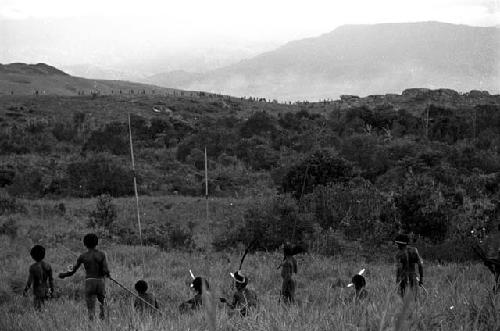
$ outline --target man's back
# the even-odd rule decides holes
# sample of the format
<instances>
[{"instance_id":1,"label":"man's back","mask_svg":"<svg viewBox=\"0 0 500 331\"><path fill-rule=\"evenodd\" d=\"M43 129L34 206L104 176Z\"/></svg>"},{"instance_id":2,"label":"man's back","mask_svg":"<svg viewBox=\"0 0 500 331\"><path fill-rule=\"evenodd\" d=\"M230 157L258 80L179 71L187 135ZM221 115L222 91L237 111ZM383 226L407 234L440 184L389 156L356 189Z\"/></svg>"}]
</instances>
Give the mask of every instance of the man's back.
<instances>
[{"instance_id":1,"label":"man's back","mask_svg":"<svg viewBox=\"0 0 500 331\"><path fill-rule=\"evenodd\" d=\"M416 273L416 266L422 264L422 260L419 254L417 248L409 246L402 250L399 250L396 255L397 273L397 278L400 279Z\"/></svg>"},{"instance_id":2,"label":"man's back","mask_svg":"<svg viewBox=\"0 0 500 331\"><path fill-rule=\"evenodd\" d=\"M86 278L102 278L110 273L107 265L106 258L104 253L96 249L92 249L80 255L77 262L79 264L83 264L86 272Z\"/></svg>"}]
</instances>

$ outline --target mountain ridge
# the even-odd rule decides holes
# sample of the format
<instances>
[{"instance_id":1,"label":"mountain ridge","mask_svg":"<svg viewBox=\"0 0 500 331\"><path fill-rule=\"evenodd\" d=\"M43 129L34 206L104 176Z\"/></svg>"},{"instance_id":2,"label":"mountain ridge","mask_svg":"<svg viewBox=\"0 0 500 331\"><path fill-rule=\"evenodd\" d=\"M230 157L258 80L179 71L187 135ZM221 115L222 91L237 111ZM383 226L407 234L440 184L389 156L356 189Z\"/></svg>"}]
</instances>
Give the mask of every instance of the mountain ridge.
<instances>
[{"instance_id":1,"label":"mountain ridge","mask_svg":"<svg viewBox=\"0 0 500 331\"><path fill-rule=\"evenodd\" d=\"M16 62L16 63L0 64L0 94L14 94L18 95L37 94L76 95L80 94L101 93L105 94L120 93L142 93L154 93L156 92L171 93L176 90L154 85L120 80L112 80L90 79L80 77L72 76L57 68L44 63L31 64Z\"/></svg>"},{"instance_id":2,"label":"mountain ridge","mask_svg":"<svg viewBox=\"0 0 500 331\"><path fill-rule=\"evenodd\" d=\"M500 30L495 27L476 27L431 21L408 23L385 23L369 25L357 24L341 26L334 30L316 37L292 41L274 50L204 74L186 74L178 81L167 74L159 75L145 81L162 85L162 76L172 87L219 92L235 95L254 95L290 99L308 99L337 97L341 94L351 94L366 95L401 91L410 85L431 88L448 88L464 91L476 89L498 92L500 45Z\"/></svg>"}]
</instances>

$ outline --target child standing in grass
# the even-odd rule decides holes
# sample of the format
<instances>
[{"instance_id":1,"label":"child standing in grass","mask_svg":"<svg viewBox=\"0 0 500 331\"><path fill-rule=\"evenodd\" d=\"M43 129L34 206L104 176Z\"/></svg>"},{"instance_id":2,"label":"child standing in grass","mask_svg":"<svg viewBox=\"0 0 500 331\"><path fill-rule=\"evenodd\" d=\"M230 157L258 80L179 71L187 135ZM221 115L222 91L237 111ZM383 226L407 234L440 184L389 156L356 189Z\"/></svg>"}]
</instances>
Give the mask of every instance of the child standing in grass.
<instances>
[{"instance_id":1,"label":"child standing in grass","mask_svg":"<svg viewBox=\"0 0 500 331\"><path fill-rule=\"evenodd\" d=\"M88 310L88 315L90 320L94 319L95 305L95 300L96 296L100 304L100 313L99 317L104 320L105 316L105 283L104 278L110 276L105 254L102 252L96 249L98 242L98 237L94 234L86 234L83 240L85 246L89 250L78 257L76 265L68 272L59 274L60 279L72 276L79 268L83 263L85 271L85 297Z\"/></svg>"},{"instance_id":2,"label":"child standing in grass","mask_svg":"<svg viewBox=\"0 0 500 331\"><path fill-rule=\"evenodd\" d=\"M295 292L296 284L292 274L297 273L297 262L293 255L294 255L294 250L292 246L288 244L284 244L284 259L281 265L281 276L283 280L282 284L281 295L285 303L289 304L295 302Z\"/></svg>"},{"instance_id":3,"label":"child standing in grass","mask_svg":"<svg viewBox=\"0 0 500 331\"><path fill-rule=\"evenodd\" d=\"M143 313L147 312L151 313L153 311L153 307L157 309L159 308L157 301L152 294L148 293L147 294L148 286L147 282L143 280L139 280L135 285L135 288L138 294L139 298L135 298L134 303L134 307L139 313Z\"/></svg>"},{"instance_id":4,"label":"child standing in grass","mask_svg":"<svg viewBox=\"0 0 500 331\"><path fill-rule=\"evenodd\" d=\"M52 295L54 287L51 266L43 260L45 256L45 248L40 245L35 245L30 252L31 257L35 260L35 263L30 266L28 281L22 295L27 295L29 288L33 285L34 303L35 309L40 310L45 301Z\"/></svg>"}]
</instances>

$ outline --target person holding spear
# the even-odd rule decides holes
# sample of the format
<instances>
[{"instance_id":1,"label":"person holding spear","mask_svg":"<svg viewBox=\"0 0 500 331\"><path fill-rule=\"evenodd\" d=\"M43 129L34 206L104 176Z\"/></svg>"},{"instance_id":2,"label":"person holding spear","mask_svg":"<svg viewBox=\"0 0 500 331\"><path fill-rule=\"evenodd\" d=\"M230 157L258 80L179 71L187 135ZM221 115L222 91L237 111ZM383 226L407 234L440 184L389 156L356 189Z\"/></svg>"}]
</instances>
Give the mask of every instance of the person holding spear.
<instances>
[{"instance_id":1,"label":"person holding spear","mask_svg":"<svg viewBox=\"0 0 500 331\"><path fill-rule=\"evenodd\" d=\"M100 304L100 312L99 317L104 320L105 316L105 278L111 278L109 269L107 264L106 257L104 253L96 249L98 242L98 238L94 233L84 235L83 242L88 251L79 256L75 265L70 267L70 271L58 274L59 278L63 279L74 275L81 265L83 264L85 271L85 296L88 312L88 316L90 320L93 320L95 312L95 301L96 297Z\"/></svg>"}]
</instances>

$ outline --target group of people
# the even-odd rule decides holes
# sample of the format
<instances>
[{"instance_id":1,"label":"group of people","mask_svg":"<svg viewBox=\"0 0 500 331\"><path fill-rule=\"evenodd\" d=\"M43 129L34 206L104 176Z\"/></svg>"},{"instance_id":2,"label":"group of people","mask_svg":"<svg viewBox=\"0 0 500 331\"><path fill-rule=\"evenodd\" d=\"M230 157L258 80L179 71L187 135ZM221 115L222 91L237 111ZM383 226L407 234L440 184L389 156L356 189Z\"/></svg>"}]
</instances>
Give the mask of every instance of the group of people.
<instances>
[{"instance_id":1,"label":"group of people","mask_svg":"<svg viewBox=\"0 0 500 331\"><path fill-rule=\"evenodd\" d=\"M100 309L99 318L104 319L106 315L105 296L105 278L111 278L105 254L96 248L98 244L98 237L92 233L84 236L83 242L87 250L79 256L75 265L70 267L67 272L59 273L59 278L63 279L74 275L83 264L85 271L85 282L84 291L89 320L94 318L96 298L99 303ZM416 248L409 246L409 237L403 234L397 236L395 243L398 247L396 258L396 281L399 289L399 293L402 297L410 293L416 296L418 287L423 287L423 262ZM50 298L54 290L54 284L51 265L44 261L45 251L44 246L36 245L30 251L31 256L36 262L29 267L29 277L23 293L25 296L29 289L33 287L34 307L39 310L48 298ZM220 298L220 302L225 304L232 312L245 316L257 306L258 300L257 293L247 287L250 279L239 270L230 274L233 280L235 291L232 299ZM282 284L280 299L286 304L295 304L295 296L296 282L293 275L298 272L297 262L294 256L304 251L298 247L284 244L284 260L280 265L281 270ZM190 286L195 293L194 297L179 305L179 312L184 313L198 309L203 305L203 300L210 291L210 286L208 280L202 277L196 277L191 273L192 280ZM159 309L159 304L153 295L148 292L148 285L146 281L140 279L135 285L136 292L134 306L139 313L152 312ZM355 302L363 301L369 296L366 287L366 281L363 270L352 277L349 287L354 287L353 297ZM496 282L494 289L495 293L500 287L499 279L500 271L500 262L486 265L494 273ZM498 259L489 259L495 261L500 261L500 249Z\"/></svg>"}]
</instances>

